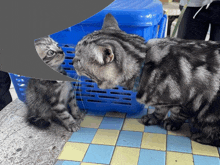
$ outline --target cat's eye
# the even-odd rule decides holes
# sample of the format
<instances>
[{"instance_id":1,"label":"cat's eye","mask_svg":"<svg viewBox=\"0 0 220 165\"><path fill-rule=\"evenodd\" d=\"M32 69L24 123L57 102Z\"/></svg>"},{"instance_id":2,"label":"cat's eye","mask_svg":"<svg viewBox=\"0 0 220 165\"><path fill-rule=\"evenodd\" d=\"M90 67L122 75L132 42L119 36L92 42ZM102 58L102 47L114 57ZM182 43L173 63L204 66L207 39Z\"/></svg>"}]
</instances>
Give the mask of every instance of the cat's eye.
<instances>
[{"instance_id":1,"label":"cat's eye","mask_svg":"<svg viewBox=\"0 0 220 165\"><path fill-rule=\"evenodd\" d=\"M47 53L48 56L53 56L57 53L52 50L49 50Z\"/></svg>"}]
</instances>

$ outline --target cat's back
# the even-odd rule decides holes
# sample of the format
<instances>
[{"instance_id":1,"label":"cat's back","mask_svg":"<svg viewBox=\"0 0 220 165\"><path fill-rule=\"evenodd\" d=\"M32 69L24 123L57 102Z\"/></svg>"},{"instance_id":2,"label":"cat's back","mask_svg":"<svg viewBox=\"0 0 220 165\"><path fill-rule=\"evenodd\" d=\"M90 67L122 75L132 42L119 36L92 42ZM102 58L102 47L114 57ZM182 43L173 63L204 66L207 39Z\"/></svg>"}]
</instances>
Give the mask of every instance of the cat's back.
<instances>
[{"instance_id":1,"label":"cat's back","mask_svg":"<svg viewBox=\"0 0 220 165\"><path fill-rule=\"evenodd\" d=\"M158 48L160 49L164 49L168 47L170 48L174 48L176 50L180 49L185 51L189 50L195 52L201 52L205 50L207 51L218 50L219 52L220 48L220 42L216 41L212 41L194 40L188 40L176 38L154 38L156 39L150 39L146 44L146 48L147 46L148 50L150 49Z\"/></svg>"},{"instance_id":2,"label":"cat's back","mask_svg":"<svg viewBox=\"0 0 220 165\"><path fill-rule=\"evenodd\" d=\"M161 62L164 57L171 58L177 61L179 61L179 59L186 59L193 63L191 64L195 66L197 62L206 62L210 63L212 61L216 61L219 66L220 62L220 42L214 41L191 40L180 39L178 38L161 38L159 39L151 39L146 43L147 53L147 57L146 55L147 60L150 60L154 62Z\"/></svg>"},{"instance_id":3,"label":"cat's back","mask_svg":"<svg viewBox=\"0 0 220 165\"><path fill-rule=\"evenodd\" d=\"M220 80L220 42L208 41L186 40L175 38L165 38L163 39L155 39L149 40L146 44L148 48L145 62L146 68L144 72L146 77L151 77L148 83L153 80L158 83L152 84L159 89L166 89L166 86L170 86L170 89L176 87L178 95L184 101L189 95L189 99L196 95L202 94L207 100L211 100L215 94L219 90Z\"/></svg>"}]
</instances>

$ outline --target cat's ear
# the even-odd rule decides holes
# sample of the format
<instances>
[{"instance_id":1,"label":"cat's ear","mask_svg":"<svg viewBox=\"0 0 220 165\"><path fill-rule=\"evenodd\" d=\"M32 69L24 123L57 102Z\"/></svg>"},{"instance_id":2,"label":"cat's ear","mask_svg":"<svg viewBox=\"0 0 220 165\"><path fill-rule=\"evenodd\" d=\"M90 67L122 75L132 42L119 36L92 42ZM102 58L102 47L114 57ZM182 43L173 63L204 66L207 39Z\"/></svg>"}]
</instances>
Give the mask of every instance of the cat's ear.
<instances>
[{"instance_id":1,"label":"cat's ear","mask_svg":"<svg viewBox=\"0 0 220 165\"><path fill-rule=\"evenodd\" d=\"M109 63L113 61L114 59L114 55L112 50L111 47L107 47L103 49L103 61L104 59L105 63Z\"/></svg>"},{"instance_id":2,"label":"cat's ear","mask_svg":"<svg viewBox=\"0 0 220 165\"><path fill-rule=\"evenodd\" d=\"M114 54L112 49L111 46L98 46L98 52L101 53L97 56L99 56L98 59L98 61L103 64L103 63L106 64L112 62L114 59ZM100 56L101 58L99 58Z\"/></svg>"},{"instance_id":3,"label":"cat's ear","mask_svg":"<svg viewBox=\"0 0 220 165\"><path fill-rule=\"evenodd\" d=\"M117 21L112 14L108 13L105 17L104 19L104 23L103 24L102 29L113 29L120 30L119 25L118 27L118 22Z\"/></svg>"}]
</instances>

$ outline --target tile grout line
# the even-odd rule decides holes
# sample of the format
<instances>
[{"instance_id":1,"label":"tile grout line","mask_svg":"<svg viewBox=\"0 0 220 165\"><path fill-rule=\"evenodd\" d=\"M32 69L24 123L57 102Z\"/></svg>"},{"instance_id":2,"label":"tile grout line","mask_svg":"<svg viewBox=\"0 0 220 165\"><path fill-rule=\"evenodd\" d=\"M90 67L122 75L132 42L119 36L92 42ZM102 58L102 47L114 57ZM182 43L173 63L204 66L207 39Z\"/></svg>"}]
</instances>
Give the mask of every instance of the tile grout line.
<instances>
[{"instance_id":1,"label":"tile grout line","mask_svg":"<svg viewBox=\"0 0 220 165\"><path fill-rule=\"evenodd\" d=\"M89 148L90 144L91 144L92 144L92 140L90 143L79 142L75 142L69 141L70 140L71 137L68 139L68 141L66 142L65 142L64 146L63 146L64 148L65 144L68 142L73 143L87 144L89 144L89 145L83 157L82 161L73 161L76 162L80 162L80 164L83 163L83 159L84 159L87 152ZM96 129L96 133L95 134L96 134L99 128L100 127L96 128L94 129ZM87 127L80 127L83 128L89 128ZM61 160L65 161L67 160L63 159ZM74 132L73 132L71 136L74 134ZM91 116L93 115L89 115L87 116ZM62 149L61 152L63 151L63 148ZM103 121L104 116L102 119ZM94 134L94 137L93 138L96 136ZM100 122L100 124L99 127L101 124ZM84 162L87 163L89 162ZM57 160L59 160L58 158Z\"/></svg>"},{"instance_id":2,"label":"tile grout line","mask_svg":"<svg viewBox=\"0 0 220 165\"><path fill-rule=\"evenodd\" d=\"M139 153L138 164L139 162L140 158L140 154L142 147L141 149L142 142L143 144L143 140L145 129L145 125L144 128L144 132L142 132L142 136L140 148Z\"/></svg>"},{"instance_id":3,"label":"tile grout line","mask_svg":"<svg viewBox=\"0 0 220 165\"><path fill-rule=\"evenodd\" d=\"M80 164L82 163L85 158L86 155L91 144L92 144L92 140L93 140L101 124L104 118L104 117L106 114L102 117L102 120L99 125L99 127L98 127L94 136L90 143L86 143L89 144L88 148L85 153L83 158ZM89 163L91 163L90 161ZM85 143L84 142L84 144L85 144Z\"/></svg>"},{"instance_id":4,"label":"tile grout line","mask_svg":"<svg viewBox=\"0 0 220 165\"><path fill-rule=\"evenodd\" d=\"M193 154L194 156L193 151L193 147L191 137L187 137L190 138L191 149L192 153L193 165L195 164L194 158ZM192 127L190 125L189 125L189 127ZM191 129L190 131L191 134ZM192 128L190 128L188 128L190 129Z\"/></svg>"},{"instance_id":5,"label":"tile grout line","mask_svg":"<svg viewBox=\"0 0 220 165\"><path fill-rule=\"evenodd\" d=\"M112 159L116 146L119 136L124 124L125 120L126 117L120 119L124 119L121 129L119 130L119 134L116 141L115 145L105 145L108 146L114 146L114 148L112 156L110 162L111 164ZM99 127L97 129L95 134L98 133L96 132L102 128L99 128L104 118L105 117L109 117L105 115L107 114L103 115L105 116L101 116L103 117L101 122L100 123ZM105 130L116 130L114 129L102 129ZM106 144L94 144L96 145L100 145L101 146ZM93 144L91 140L91 143L86 143L90 145L89 146L92 144ZM86 154L88 150L88 148L83 158L84 159ZM92 140L94 139L95 135L94 136ZM98 164L100 163L96 163L94 164ZM94 116L92 115L91 115L89 116ZM81 144L86 144L84 143L83 143ZM81 164L83 162L82 160Z\"/></svg>"},{"instance_id":6,"label":"tile grout line","mask_svg":"<svg viewBox=\"0 0 220 165\"><path fill-rule=\"evenodd\" d=\"M114 147L113 153L111 158L110 163L112 162L113 155L117 146L117 143L121 132L125 123L126 118L127 119L126 115L127 117L127 113L124 118L120 118L125 120L123 120L123 123L119 131L119 133L115 144ZM166 140L166 149L165 154L166 152L166 157L165 164L167 164L167 154L168 150L167 149L168 145L168 141ZM142 149L140 144L140 147L128 147L130 148L138 148L140 149L139 152L138 162L139 162L140 156L140 150ZM142 145L143 140L143 136L145 132L143 131L138 131L137 132L141 132L142 134L142 138L141 143ZM215 156L211 156L205 155L195 154L196 155L202 156L213 157L217 157ZM190 140L191 148L192 151L193 151L192 144L192 140ZM166 131L166 139L168 138L168 131ZM102 122L104 118L104 117L108 117L109 116L104 116L106 115L102 116L102 120L101 123ZM99 130L100 129L101 122L100 124L98 128L97 127L96 134L98 129ZM175 151L173 152L180 153L185 153L183 152L179 152ZM218 147L216 147L218 151L218 155L219 154L219 150ZM189 154L193 156L194 155L192 152ZM151 149L149 150L153 150L157 151L156 149ZM105 145L103 144L96 144L99 145ZM126 147L128 146L120 146L122 147ZM194 163L194 157L193 159L193 165ZM84 156L85 158L85 156L87 152L86 152ZM111 130L115 130L113 129L108 129ZM89 145L91 144L93 143L89 143ZM114 145L110 145L108 146L112 146ZM138 120L135 118L134 118L134 119ZM99 163L94 163L97 164ZM107 128L106 130L108 130ZM135 131L133 131L135 132L137 131ZM80 143L79 141L78 143Z\"/></svg>"},{"instance_id":7,"label":"tile grout line","mask_svg":"<svg viewBox=\"0 0 220 165\"><path fill-rule=\"evenodd\" d=\"M165 155L166 153L165 160L165 165L167 165L167 153L168 139L168 131L166 129L166 148ZM165 129L165 128L164 127L164 129Z\"/></svg>"},{"instance_id":8,"label":"tile grout line","mask_svg":"<svg viewBox=\"0 0 220 165\"><path fill-rule=\"evenodd\" d=\"M144 128L143 132L139 131L143 134L142 135L140 147L131 147L134 148L139 148L139 152L138 161L137 163L139 163L140 157L140 153L142 148L141 147L143 140L143 138L145 130L145 126L144 124ZM140 132L138 131L132 131L135 132ZM138 118L134 118L137 120L138 120ZM148 114L148 111L147 112Z\"/></svg>"},{"instance_id":9,"label":"tile grout line","mask_svg":"<svg viewBox=\"0 0 220 165\"><path fill-rule=\"evenodd\" d=\"M218 152L219 156L219 160L220 158L220 147L217 147Z\"/></svg>"},{"instance_id":10,"label":"tile grout line","mask_svg":"<svg viewBox=\"0 0 220 165\"><path fill-rule=\"evenodd\" d=\"M112 160L113 155L115 151L116 146L118 138L119 138L120 132L122 130L119 130L119 133L115 144L114 147L110 161L108 165L110 165ZM125 119L125 117L121 128L122 129ZM103 118L106 117L106 114L105 114ZM100 127L101 123L100 123L99 127ZM99 129L100 128L98 128L98 129Z\"/></svg>"},{"instance_id":11,"label":"tile grout line","mask_svg":"<svg viewBox=\"0 0 220 165\"><path fill-rule=\"evenodd\" d=\"M69 138L63 145L61 150L55 160L56 160L54 165L58 162L57 161L61 160L59 159L58 158L63 150L64 147L69 140ZM72 136L71 134L70 138ZM63 160L62 159L62 161L63 161Z\"/></svg>"},{"instance_id":12,"label":"tile grout line","mask_svg":"<svg viewBox=\"0 0 220 165\"><path fill-rule=\"evenodd\" d=\"M203 156L214 158L219 158L219 156L214 156L206 155L194 154L192 155Z\"/></svg>"},{"instance_id":13,"label":"tile grout line","mask_svg":"<svg viewBox=\"0 0 220 165\"><path fill-rule=\"evenodd\" d=\"M114 146L114 148L111 159L109 165L112 163L112 159L116 149L117 144L119 137L124 125L125 121L127 117L127 112L124 118L123 123L120 130L119 129L119 134L117 138L116 142Z\"/></svg>"}]
</instances>

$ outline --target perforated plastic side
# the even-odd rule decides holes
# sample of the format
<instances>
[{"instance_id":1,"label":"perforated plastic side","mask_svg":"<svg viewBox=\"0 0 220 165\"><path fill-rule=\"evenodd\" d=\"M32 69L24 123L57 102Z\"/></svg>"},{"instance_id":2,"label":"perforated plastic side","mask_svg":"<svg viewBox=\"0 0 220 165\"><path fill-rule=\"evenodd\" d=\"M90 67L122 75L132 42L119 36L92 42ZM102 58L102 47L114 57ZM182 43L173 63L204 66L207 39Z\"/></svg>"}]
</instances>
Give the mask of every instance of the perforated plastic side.
<instances>
[{"instance_id":1,"label":"perforated plastic side","mask_svg":"<svg viewBox=\"0 0 220 165\"><path fill-rule=\"evenodd\" d=\"M115 111L129 113L135 113L142 110L144 107L144 105L140 104L136 101L136 93L128 90L120 86L114 89L104 90L98 88L96 83L86 77L81 77L81 83L71 83L74 85L77 102L80 109L84 109L94 111ZM56 41L57 41L65 53L66 55L64 62L62 66L70 77L74 78L78 77L74 69L73 65L72 60L75 55L75 46L80 39L84 36L96 30L102 29L101 27L95 24L82 26L78 24L67 29L53 34L50 36ZM142 36L147 41L152 38L160 37L164 37L165 21L166 17L164 17L164 20L157 25L145 27L139 27L125 26L119 27L128 33L135 34ZM27 83L29 78L13 74L10 74L13 83L19 99L22 101L25 101L25 91Z\"/></svg>"},{"instance_id":2,"label":"perforated plastic side","mask_svg":"<svg viewBox=\"0 0 220 165\"><path fill-rule=\"evenodd\" d=\"M76 98L80 109L87 109L97 111L103 110L108 111L131 112L135 112L141 110L144 106L136 102L136 94L131 91L119 86L119 87L112 89L107 90L103 90L98 88L97 84L90 79L86 77L81 77L81 83L72 83L74 86L76 93ZM67 72L68 75L73 78L77 78L78 77L76 73L72 64L72 60L74 56L74 45L61 45L61 47L65 53L66 54L66 58L62 66Z\"/></svg>"}]
</instances>

